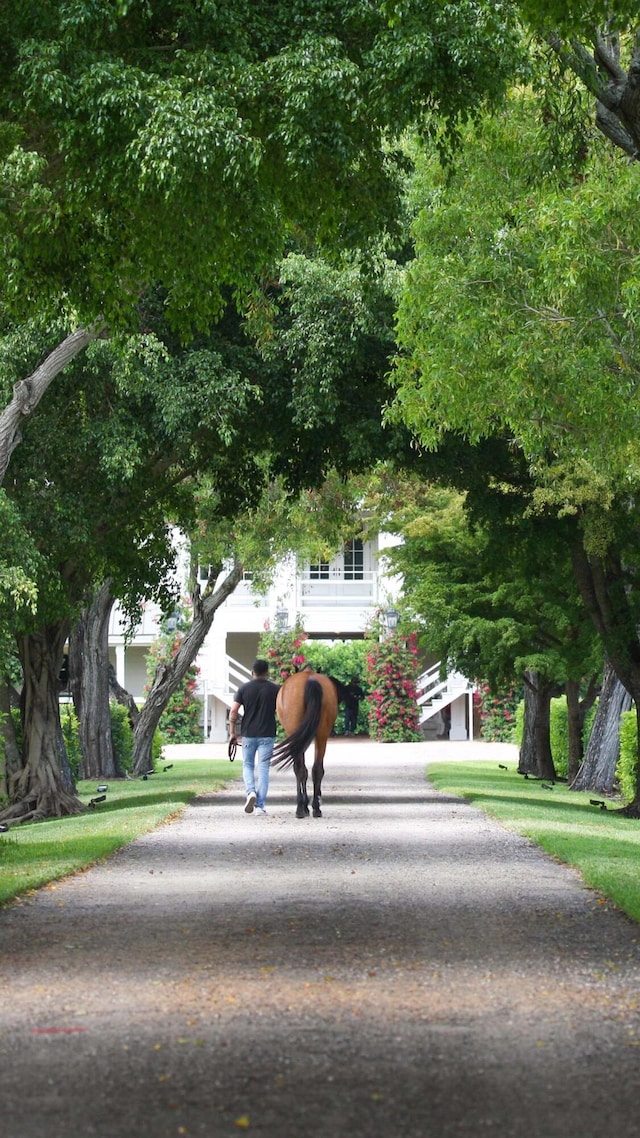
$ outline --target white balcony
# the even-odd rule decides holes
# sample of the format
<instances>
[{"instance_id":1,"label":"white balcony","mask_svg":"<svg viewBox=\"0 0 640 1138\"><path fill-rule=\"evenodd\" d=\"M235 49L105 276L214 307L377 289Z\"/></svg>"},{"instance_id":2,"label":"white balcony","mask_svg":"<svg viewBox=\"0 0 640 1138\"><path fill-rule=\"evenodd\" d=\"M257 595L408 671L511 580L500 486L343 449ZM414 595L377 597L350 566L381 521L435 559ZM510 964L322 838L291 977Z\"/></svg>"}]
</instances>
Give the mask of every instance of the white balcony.
<instances>
[{"instance_id":1,"label":"white balcony","mask_svg":"<svg viewBox=\"0 0 640 1138\"><path fill-rule=\"evenodd\" d=\"M374 571L363 571L359 578L351 579L339 572L330 570L327 576L314 576L307 570L299 574L298 585L299 600L301 609L331 605L342 605L357 608L373 606L377 600L378 574Z\"/></svg>"}]
</instances>

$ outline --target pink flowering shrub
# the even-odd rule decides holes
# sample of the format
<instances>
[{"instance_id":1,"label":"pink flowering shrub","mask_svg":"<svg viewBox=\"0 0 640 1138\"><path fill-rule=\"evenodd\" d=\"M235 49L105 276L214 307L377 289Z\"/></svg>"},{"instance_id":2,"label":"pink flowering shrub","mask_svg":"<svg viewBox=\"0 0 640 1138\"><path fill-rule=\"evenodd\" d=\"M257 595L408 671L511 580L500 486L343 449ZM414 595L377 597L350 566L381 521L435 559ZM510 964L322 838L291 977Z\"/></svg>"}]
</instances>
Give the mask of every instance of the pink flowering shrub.
<instances>
[{"instance_id":1,"label":"pink flowering shrub","mask_svg":"<svg viewBox=\"0 0 640 1138\"><path fill-rule=\"evenodd\" d=\"M266 659L269 663L270 677L274 682L281 684L291 674L302 669L307 661L303 649L307 636L298 619L295 628L282 631L278 630L273 630L267 621L260 637L258 649L258 657Z\"/></svg>"},{"instance_id":2,"label":"pink flowering shrub","mask_svg":"<svg viewBox=\"0 0 640 1138\"><path fill-rule=\"evenodd\" d=\"M478 705L482 738L487 741L496 741L515 742L516 710L522 696L522 692L513 688L509 688L498 694L494 694L486 684L479 684L473 700Z\"/></svg>"},{"instance_id":3,"label":"pink flowering shrub","mask_svg":"<svg viewBox=\"0 0 640 1138\"><path fill-rule=\"evenodd\" d=\"M412 634L408 639L398 634L394 634L372 644L367 656L367 680L369 688L368 700L369 710L368 723L370 737L380 742L400 742L417 741L420 737L418 730L419 714L416 696L416 684L418 669L416 635Z\"/></svg>"},{"instance_id":4,"label":"pink flowering shrub","mask_svg":"<svg viewBox=\"0 0 640 1138\"><path fill-rule=\"evenodd\" d=\"M196 694L199 669L193 664L189 669L182 683L170 698L159 722L159 728L167 743L187 743L202 742L201 714L202 710L201 703ZM147 657L147 672L152 678L160 664L170 661L177 654L184 634L180 631L162 634L150 647ZM145 690L149 690L150 682Z\"/></svg>"}]
</instances>

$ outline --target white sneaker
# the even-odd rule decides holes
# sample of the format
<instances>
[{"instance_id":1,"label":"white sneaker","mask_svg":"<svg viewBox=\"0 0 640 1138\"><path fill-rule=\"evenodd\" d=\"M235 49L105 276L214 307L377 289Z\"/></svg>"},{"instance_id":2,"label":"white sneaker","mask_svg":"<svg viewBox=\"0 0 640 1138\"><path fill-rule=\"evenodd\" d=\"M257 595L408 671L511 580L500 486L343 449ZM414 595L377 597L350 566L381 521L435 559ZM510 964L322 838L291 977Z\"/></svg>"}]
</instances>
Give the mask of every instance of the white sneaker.
<instances>
[{"instance_id":1,"label":"white sneaker","mask_svg":"<svg viewBox=\"0 0 640 1138\"><path fill-rule=\"evenodd\" d=\"M256 816L266 816L267 812L265 808L257 806L255 809L255 812Z\"/></svg>"},{"instance_id":2,"label":"white sneaker","mask_svg":"<svg viewBox=\"0 0 640 1138\"><path fill-rule=\"evenodd\" d=\"M247 796L244 809L246 813L251 814L254 810L257 797L255 791L252 791L247 794Z\"/></svg>"}]
</instances>

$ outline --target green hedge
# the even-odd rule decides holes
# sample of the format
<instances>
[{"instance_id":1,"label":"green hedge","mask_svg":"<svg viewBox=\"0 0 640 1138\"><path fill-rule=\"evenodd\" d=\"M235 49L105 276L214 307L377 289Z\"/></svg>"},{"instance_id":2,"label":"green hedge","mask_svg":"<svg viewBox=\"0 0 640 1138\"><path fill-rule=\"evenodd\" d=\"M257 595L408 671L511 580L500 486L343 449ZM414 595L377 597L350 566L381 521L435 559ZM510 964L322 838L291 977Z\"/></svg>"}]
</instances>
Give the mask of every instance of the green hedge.
<instances>
[{"instance_id":1,"label":"green hedge","mask_svg":"<svg viewBox=\"0 0 640 1138\"><path fill-rule=\"evenodd\" d=\"M132 770L133 762L133 734L127 709L123 706L115 702L110 702L112 740L118 767L127 774ZM161 757L162 748L167 740L161 730L157 729L154 735L152 746L152 766L154 770L158 767Z\"/></svg>"},{"instance_id":2,"label":"green hedge","mask_svg":"<svg viewBox=\"0 0 640 1138\"><path fill-rule=\"evenodd\" d=\"M616 777L621 795L629 802L635 798L636 790L637 748L637 721L635 709L622 713L620 727L620 753L616 769Z\"/></svg>"},{"instance_id":3,"label":"green hedge","mask_svg":"<svg viewBox=\"0 0 640 1138\"><path fill-rule=\"evenodd\" d=\"M78 729L78 720L73 704L64 704L60 709L60 717L62 732L70 768L75 782L80 776L80 770L82 758Z\"/></svg>"},{"instance_id":4,"label":"green hedge","mask_svg":"<svg viewBox=\"0 0 640 1138\"><path fill-rule=\"evenodd\" d=\"M124 772L130 772L133 764L133 734L127 709L123 706L114 702L110 702L112 741L117 767Z\"/></svg>"},{"instance_id":5,"label":"green hedge","mask_svg":"<svg viewBox=\"0 0 640 1138\"><path fill-rule=\"evenodd\" d=\"M366 659L369 647L367 641L357 641L335 642L331 645L308 640L304 644L305 655L308 661L314 668L334 677L347 686L354 675L359 677L359 683L365 695L359 706L356 734L366 734L368 730L368 721L370 706L366 698L368 694L367 668ZM344 734L344 709L341 705L333 734L339 736Z\"/></svg>"}]
</instances>

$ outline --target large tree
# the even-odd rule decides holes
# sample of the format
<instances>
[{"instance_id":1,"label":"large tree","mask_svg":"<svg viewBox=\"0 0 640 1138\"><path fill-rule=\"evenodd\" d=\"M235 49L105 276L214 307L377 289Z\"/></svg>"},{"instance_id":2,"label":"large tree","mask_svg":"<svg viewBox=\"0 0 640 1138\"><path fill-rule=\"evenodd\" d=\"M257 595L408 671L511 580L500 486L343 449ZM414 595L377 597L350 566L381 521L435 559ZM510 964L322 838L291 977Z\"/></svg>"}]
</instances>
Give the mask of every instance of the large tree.
<instances>
[{"instance_id":1,"label":"large tree","mask_svg":"<svg viewBox=\"0 0 640 1138\"><path fill-rule=\"evenodd\" d=\"M539 178L539 135L533 98L520 91L504 115L489 120L469 136L457 169L446 186L433 163L427 165L421 191L424 207L416 227L418 257L410 273L398 320L403 356L399 363L397 413L432 447L448 431L458 431L475 440L506 429L529 464L536 481L534 504L539 511L573 515L579 523L572 539L573 570L583 598L617 674L640 708L637 566L640 558L637 517L640 473L635 442L640 424L635 394L638 382L637 299L640 276L638 216L634 206L639 169L594 140L580 172ZM628 813L640 813L640 799L629 806Z\"/></svg>"},{"instance_id":2,"label":"large tree","mask_svg":"<svg viewBox=\"0 0 640 1138\"><path fill-rule=\"evenodd\" d=\"M223 355L212 342L174 356L156 336L131 338L126 352L100 340L69 375L65 391L50 389L43 414L29 422L6 490L19 514L21 525L38 551L36 612L19 620L8 618L6 628L17 636L23 673L23 765L10 794L13 814L36 817L78 809L77 799L63 787L58 709L58 681L63 647L75 618L96 584L110 578L111 588L133 607L149 594L170 603L169 574L175 557L170 538L169 518L188 525L194 514L192 486L205 469L221 478L220 511L225 512L225 491L240 509L260 494L250 471L259 469L259 454L253 455L251 440L240 431L250 404L260 405L242 349L229 338ZM38 350L24 328L3 343L5 368L19 369L26 356Z\"/></svg>"},{"instance_id":3,"label":"large tree","mask_svg":"<svg viewBox=\"0 0 640 1138\"><path fill-rule=\"evenodd\" d=\"M477 504L472 517L465 496L438 488L422 486L412 495L407 487L403 506L396 512L394 525L404 542L391 553L392 566L403 573L404 601L421 628L425 646L465 674L487 684L497 693L516 684L525 686L525 741L521 756L521 769L546 778L555 776L549 732L550 699L565 689L572 708L580 682L599 670L595 633L582 604L572 576L564 525L537 517L524 518L516 503L515 487L488 487L475 497L485 516L480 520ZM570 750L574 772L581 758L579 721L571 734Z\"/></svg>"}]
</instances>

